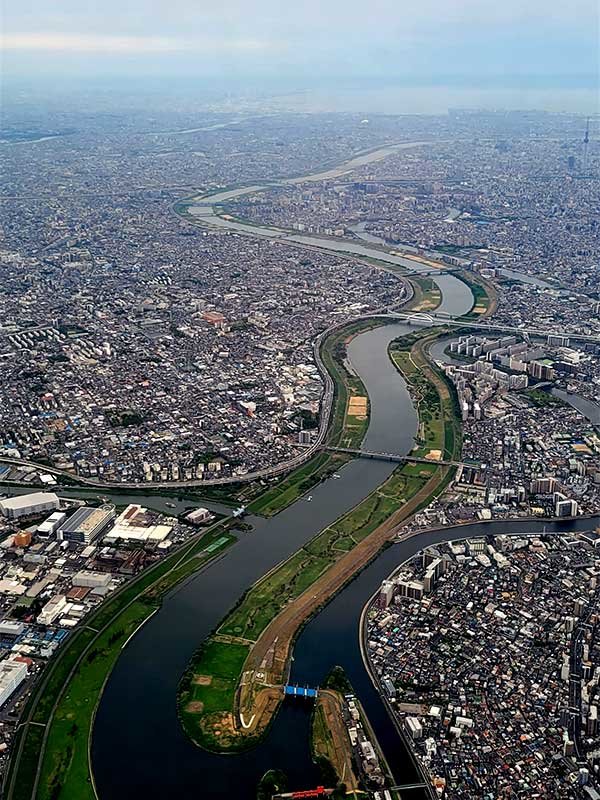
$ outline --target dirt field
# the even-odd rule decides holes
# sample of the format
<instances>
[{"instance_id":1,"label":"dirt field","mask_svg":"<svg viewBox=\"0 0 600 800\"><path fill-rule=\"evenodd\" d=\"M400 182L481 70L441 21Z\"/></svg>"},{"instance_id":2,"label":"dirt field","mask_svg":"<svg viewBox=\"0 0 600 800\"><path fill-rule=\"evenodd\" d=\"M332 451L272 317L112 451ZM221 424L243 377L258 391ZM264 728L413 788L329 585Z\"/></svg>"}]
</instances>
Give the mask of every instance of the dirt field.
<instances>
[{"instance_id":1,"label":"dirt field","mask_svg":"<svg viewBox=\"0 0 600 800\"><path fill-rule=\"evenodd\" d=\"M348 404L347 414L350 416L358 416L362 418L366 417L368 406L368 402L367 397L363 396L355 395L350 397Z\"/></svg>"}]
</instances>

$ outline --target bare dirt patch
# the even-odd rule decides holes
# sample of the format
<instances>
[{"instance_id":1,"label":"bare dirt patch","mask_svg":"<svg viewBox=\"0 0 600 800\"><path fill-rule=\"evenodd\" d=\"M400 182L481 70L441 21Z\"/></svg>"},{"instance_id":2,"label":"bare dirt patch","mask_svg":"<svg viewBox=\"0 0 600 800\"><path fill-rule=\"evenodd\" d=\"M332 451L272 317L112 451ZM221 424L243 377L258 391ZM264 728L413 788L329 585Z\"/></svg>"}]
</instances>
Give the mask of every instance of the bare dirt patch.
<instances>
[{"instance_id":1,"label":"bare dirt patch","mask_svg":"<svg viewBox=\"0 0 600 800\"><path fill-rule=\"evenodd\" d=\"M349 416L359 416L363 418L365 417L367 411L368 403L367 397L358 395L354 395L349 400L347 412Z\"/></svg>"},{"instance_id":2,"label":"bare dirt patch","mask_svg":"<svg viewBox=\"0 0 600 800\"><path fill-rule=\"evenodd\" d=\"M203 702L199 701L190 701L185 708L186 712L198 714L202 713L204 706Z\"/></svg>"},{"instance_id":3,"label":"bare dirt patch","mask_svg":"<svg viewBox=\"0 0 600 800\"><path fill-rule=\"evenodd\" d=\"M192 680L192 683L196 685L209 686L212 682L212 676L202 675L195 675Z\"/></svg>"}]
</instances>

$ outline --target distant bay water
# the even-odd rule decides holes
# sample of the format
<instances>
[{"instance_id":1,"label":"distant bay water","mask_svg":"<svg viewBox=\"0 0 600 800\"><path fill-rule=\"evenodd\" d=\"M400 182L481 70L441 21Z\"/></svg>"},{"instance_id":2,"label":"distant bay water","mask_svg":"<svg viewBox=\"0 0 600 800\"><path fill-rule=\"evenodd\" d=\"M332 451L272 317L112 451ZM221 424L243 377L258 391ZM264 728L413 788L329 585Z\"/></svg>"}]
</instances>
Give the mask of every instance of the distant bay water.
<instances>
[{"instance_id":1,"label":"distant bay water","mask_svg":"<svg viewBox=\"0 0 600 800\"><path fill-rule=\"evenodd\" d=\"M324 112L354 112L400 114L436 114L445 113L450 109L523 111L528 110L590 114L600 113L600 95L597 87L493 87L489 88L434 86L409 87L405 86L371 86L356 88L312 88L307 90L281 94L268 99L272 110L292 111L313 113Z\"/></svg>"}]
</instances>

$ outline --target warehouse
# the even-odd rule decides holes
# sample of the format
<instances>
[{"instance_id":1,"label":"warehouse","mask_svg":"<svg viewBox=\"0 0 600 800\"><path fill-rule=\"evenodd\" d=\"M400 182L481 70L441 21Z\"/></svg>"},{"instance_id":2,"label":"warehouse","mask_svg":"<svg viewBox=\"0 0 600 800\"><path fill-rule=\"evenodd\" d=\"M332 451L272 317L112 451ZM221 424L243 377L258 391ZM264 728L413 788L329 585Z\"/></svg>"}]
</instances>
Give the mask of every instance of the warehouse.
<instances>
[{"instance_id":1,"label":"warehouse","mask_svg":"<svg viewBox=\"0 0 600 800\"><path fill-rule=\"evenodd\" d=\"M115 517L115 512L113 507L92 508L84 507L77 510L58 530L58 538L62 540L71 541L88 545L94 541L106 531Z\"/></svg>"},{"instance_id":2,"label":"warehouse","mask_svg":"<svg viewBox=\"0 0 600 800\"><path fill-rule=\"evenodd\" d=\"M26 626L21 622L19 622L7 619L3 619L5 620L0 621L0 636L19 637L23 632Z\"/></svg>"},{"instance_id":3,"label":"warehouse","mask_svg":"<svg viewBox=\"0 0 600 800\"><path fill-rule=\"evenodd\" d=\"M72 581L74 587L85 587L90 588L105 587L109 585L112 579L112 575L109 573L101 573L83 570L74 575Z\"/></svg>"},{"instance_id":4,"label":"warehouse","mask_svg":"<svg viewBox=\"0 0 600 800\"><path fill-rule=\"evenodd\" d=\"M136 504L130 504L117 519L115 525L106 541L113 540L148 542L160 542L166 539L172 530L172 526L159 524L155 524L145 508Z\"/></svg>"},{"instance_id":5,"label":"warehouse","mask_svg":"<svg viewBox=\"0 0 600 800\"><path fill-rule=\"evenodd\" d=\"M58 509L60 504L59 499L55 493L38 492L28 494L4 499L0 501L0 510L2 515L10 519L16 519L25 516L40 514L44 512Z\"/></svg>"}]
</instances>

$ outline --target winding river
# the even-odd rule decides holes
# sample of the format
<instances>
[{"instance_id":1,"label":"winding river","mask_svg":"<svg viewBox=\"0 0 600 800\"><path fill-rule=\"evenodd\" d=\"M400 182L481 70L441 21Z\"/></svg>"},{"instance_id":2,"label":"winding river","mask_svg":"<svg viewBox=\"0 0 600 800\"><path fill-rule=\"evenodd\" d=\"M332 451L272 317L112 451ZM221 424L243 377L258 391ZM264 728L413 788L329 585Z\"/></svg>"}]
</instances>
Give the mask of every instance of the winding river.
<instances>
[{"instance_id":1,"label":"winding river","mask_svg":"<svg viewBox=\"0 0 600 800\"><path fill-rule=\"evenodd\" d=\"M250 753L236 756L216 756L194 746L181 731L176 712L177 685L193 652L247 588L271 568L368 495L395 469L391 463L355 459L340 470L340 479L328 479L311 491L312 502L301 499L272 519L249 517L254 529L238 541L225 556L191 578L168 597L161 608L127 645L110 677L97 712L92 745L93 768L100 798L163 798L173 792L182 797L219 797L254 798L257 781L268 767L284 766L293 786L306 786L317 780L308 750L307 707L285 703L264 743ZM379 327L356 336L349 345L348 357L367 387L371 403L371 420L365 441L368 447L409 453L417 427L417 417L405 384L386 355L389 342L412 329L400 323ZM451 275L442 275L443 309L454 316L467 312L473 303L469 288ZM322 646L323 666L333 664ZM356 620L351 644L357 646Z\"/></svg>"},{"instance_id":2,"label":"winding river","mask_svg":"<svg viewBox=\"0 0 600 800\"><path fill-rule=\"evenodd\" d=\"M97 711L91 747L92 766L100 800L160 800L167 797L254 800L258 780L266 770L278 766L288 774L291 788L310 788L319 779L309 754L309 705L296 701L285 701L264 741L249 753L226 756L211 754L194 746L183 733L177 717L176 700L177 685L194 651L250 585L368 495L393 471L395 465L371 460L353 460L340 469L339 479L330 478L311 490L312 502L302 498L272 519L249 517L253 531L243 535L229 551L176 588L159 609L126 645L107 683ZM400 562L425 545L459 537L463 533L446 530L424 533L416 539L390 546L305 627L295 646L291 680L312 685L319 684L333 664L342 664L346 669L367 712L397 780L410 783L415 772L384 707L365 670L359 649L358 622L362 607L382 579ZM365 443L370 448L409 453L417 427L417 417L404 382L387 357L388 342L412 329L398 322L358 334L348 346L348 357L368 390L372 413ZM455 317L470 311L473 300L469 287L449 274L436 276L443 295L441 310ZM501 523L469 527L469 536L495 532L538 530L540 523ZM354 245L362 254L383 260L399 258L361 245ZM347 253L352 246L318 239L319 247L324 241ZM571 526L590 527L580 520ZM405 796L420 797L419 790Z\"/></svg>"}]
</instances>

